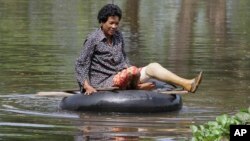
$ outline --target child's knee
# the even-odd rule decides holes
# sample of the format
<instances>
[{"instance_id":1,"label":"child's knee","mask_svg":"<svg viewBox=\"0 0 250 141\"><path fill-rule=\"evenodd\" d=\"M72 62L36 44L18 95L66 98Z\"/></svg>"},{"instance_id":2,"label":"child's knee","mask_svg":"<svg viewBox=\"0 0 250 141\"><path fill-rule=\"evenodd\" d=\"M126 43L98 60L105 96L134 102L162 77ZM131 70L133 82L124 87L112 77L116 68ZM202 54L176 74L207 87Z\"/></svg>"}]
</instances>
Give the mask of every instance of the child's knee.
<instances>
[{"instance_id":1,"label":"child's knee","mask_svg":"<svg viewBox=\"0 0 250 141\"><path fill-rule=\"evenodd\" d=\"M150 68L154 68L162 65L160 65L160 64L156 62L151 62L153 63L150 63L145 67Z\"/></svg>"}]
</instances>

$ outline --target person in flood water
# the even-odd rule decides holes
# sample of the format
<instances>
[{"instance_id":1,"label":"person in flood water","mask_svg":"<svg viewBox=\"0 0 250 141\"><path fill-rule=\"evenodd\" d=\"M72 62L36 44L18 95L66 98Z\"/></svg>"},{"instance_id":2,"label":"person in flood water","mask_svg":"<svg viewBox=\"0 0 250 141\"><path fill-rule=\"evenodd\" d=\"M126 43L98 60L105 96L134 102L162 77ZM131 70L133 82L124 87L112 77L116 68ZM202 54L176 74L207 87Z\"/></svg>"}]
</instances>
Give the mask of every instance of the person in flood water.
<instances>
[{"instance_id":1,"label":"person in flood water","mask_svg":"<svg viewBox=\"0 0 250 141\"><path fill-rule=\"evenodd\" d=\"M153 83L147 81L151 78L170 83L177 85L182 87L189 92L194 93L197 89L202 79L202 71L195 78L189 79L182 78L163 67L158 63L154 62L147 65L148 66L140 67L132 66L129 62L124 49L124 41L122 33L118 29L120 21L122 17L122 12L120 8L116 5L112 4L108 4L101 8L98 14L97 18L100 24L99 28L88 35L83 45L84 46L79 56L76 61L75 67L76 75L77 80L82 91L87 95L92 94L97 91L97 88L104 87L119 87L119 89L140 89L149 90L155 87Z\"/></svg>"}]
</instances>

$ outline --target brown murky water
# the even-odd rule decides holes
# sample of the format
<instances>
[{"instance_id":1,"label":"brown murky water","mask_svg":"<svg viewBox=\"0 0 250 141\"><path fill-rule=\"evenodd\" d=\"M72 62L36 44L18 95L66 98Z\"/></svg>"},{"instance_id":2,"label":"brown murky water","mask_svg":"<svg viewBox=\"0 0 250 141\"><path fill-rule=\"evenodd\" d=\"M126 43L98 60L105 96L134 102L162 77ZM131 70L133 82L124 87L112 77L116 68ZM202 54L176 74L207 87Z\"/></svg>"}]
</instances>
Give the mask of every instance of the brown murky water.
<instances>
[{"instance_id":1,"label":"brown murky water","mask_svg":"<svg viewBox=\"0 0 250 141\"><path fill-rule=\"evenodd\" d=\"M98 26L96 18L97 12L103 5L111 2L111 0L81 0L68 1L64 0L45 0L41 1L21 0L0 0L0 80L0 140L8 141L17 140L34 141L51 140L73 140L78 141L91 140L189 140L192 136L189 125L203 123L210 120L221 114L232 114L243 108L250 107L250 97L249 93L250 87L250 26L250 1L246 0L237 1L229 0L194 0L190 1L184 0L175 1L169 0L115 0L115 4L119 5L123 11L123 17L120 27L125 36L126 50L132 63L139 66L143 66L150 62L158 62L172 71L182 76L189 77L195 76L200 70L204 70L204 80L197 93L183 96L183 108L177 112L157 114L128 114L106 113L79 113L60 111L57 106L62 97L36 97L35 93L41 91L52 91L77 87L74 75L74 62L79 53L83 41L87 34Z\"/></svg>"}]
</instances>

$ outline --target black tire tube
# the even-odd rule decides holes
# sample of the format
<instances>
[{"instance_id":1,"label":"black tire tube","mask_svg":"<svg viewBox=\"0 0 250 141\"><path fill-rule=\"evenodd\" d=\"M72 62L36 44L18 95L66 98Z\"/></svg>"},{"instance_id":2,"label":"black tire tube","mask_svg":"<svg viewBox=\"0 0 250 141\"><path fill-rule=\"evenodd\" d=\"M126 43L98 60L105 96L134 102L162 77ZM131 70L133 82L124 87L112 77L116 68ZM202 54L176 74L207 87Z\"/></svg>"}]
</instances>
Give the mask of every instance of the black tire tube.
<instances>
[{"instance_id":1,"label":"black tire tube","mask_svg":"<svg viewBox=\"0 0 250 141\"><path fill-rule=\"evenodd\" d=\"M64 110L76 111L80 111L103 112L111 112L132 113L147 113L166 112L175 111L181 109L182 105L182 99L180 95L171 94L171 95L164 94L160 94L156 92L151 91L139 90L120 90L118 91L100 91L95 93L90 96L85 95L80 93L75 95L64 98L63 99L60 104L60 108Z\"/></svg>"}]
</instances>

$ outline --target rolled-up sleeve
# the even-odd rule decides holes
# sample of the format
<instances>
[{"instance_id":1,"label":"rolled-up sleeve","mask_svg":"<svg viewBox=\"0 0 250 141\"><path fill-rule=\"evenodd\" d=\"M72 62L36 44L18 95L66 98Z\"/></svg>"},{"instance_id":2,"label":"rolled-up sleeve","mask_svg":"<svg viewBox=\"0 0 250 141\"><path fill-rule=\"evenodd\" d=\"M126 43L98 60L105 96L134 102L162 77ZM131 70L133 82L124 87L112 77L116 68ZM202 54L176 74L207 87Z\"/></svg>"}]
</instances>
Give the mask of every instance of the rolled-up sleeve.
<instances>
[{"instance_id":1,"label":"rolled-up sleeve","mask_svg":"<svg viewBox=\"0 0 250 141\"><path fill-rule=\"evenodd\" d=\"M94 51L95 45L93 42L93 40L87 40L89 39L85 40L84 44L83 45L83 49L81 51L80 55L77 59L75 65L76 76L78 83L81 83L79 84L83 85L85 80L89 81L89 72L91 63L91 59Z\"/></svg>"}]
</instances>

